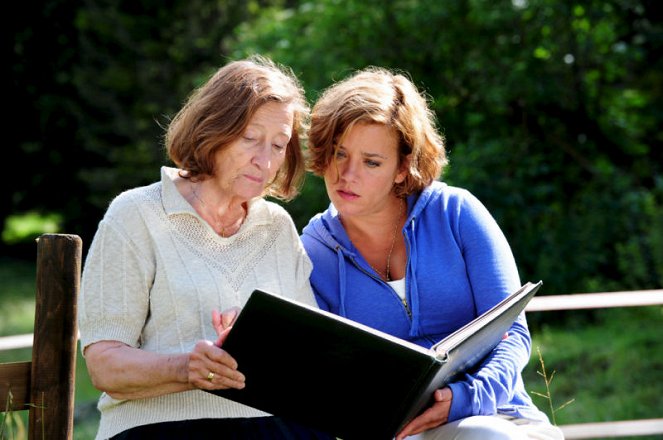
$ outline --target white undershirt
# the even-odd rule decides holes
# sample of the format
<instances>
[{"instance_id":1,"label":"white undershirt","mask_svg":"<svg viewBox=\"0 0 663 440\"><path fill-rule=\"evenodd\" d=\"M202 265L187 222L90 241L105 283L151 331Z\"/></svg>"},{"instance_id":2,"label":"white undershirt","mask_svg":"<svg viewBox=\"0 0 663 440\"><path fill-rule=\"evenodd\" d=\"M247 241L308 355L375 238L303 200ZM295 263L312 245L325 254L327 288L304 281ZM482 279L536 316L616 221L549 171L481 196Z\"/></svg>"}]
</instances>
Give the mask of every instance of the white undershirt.
<instances>
[{"instance_id":1,"label":"white undershirt","mask_svg":"<svg viewBox=\"0 0 663 440\"><path fill-rule=\"evenodd\" d=\"M403 279L388 281L388 283L394 290L399 296L402 300L405 300L406 293L405 288L405 278L401 278Z\"/></svg>"}]
</instances>

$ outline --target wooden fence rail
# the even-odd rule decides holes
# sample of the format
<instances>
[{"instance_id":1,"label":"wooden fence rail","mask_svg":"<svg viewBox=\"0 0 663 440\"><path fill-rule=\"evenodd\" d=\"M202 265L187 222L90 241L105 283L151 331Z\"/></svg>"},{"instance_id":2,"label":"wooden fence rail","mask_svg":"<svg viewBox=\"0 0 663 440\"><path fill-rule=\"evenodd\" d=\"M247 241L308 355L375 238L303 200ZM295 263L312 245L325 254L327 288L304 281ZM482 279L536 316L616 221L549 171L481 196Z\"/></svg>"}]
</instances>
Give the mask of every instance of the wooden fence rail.
<instances>
[{"instance_id":1,"label":"wooden fence rail","mask_svg":"<svg viewBox=\"0 0 663 440\"><path fill-rule=\"evenodd\" d=\"M663 289L653 290L591 293L585 294L555 295L535 297L531 300L526 309L527 312L538 312L604 308L646 306L663 305ZM571 424L559 426L564 433L566 440L573 440L654 435L663 435L663 418L650 419Z\"/></svg>"}]
</instances>

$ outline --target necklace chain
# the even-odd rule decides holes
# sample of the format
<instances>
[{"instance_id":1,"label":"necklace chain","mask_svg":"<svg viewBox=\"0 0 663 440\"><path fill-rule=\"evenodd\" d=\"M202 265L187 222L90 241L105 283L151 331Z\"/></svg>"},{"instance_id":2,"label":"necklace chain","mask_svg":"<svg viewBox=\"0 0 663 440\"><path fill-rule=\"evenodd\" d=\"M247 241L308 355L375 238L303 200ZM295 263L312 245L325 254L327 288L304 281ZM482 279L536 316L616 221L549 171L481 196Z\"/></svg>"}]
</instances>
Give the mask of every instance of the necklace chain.
<instances>
[{"instance_id":1,"label":"necklace chain","mask_svg":"<svg viewBox=\"0 0 663 440\"><path fill-rule=\"evenodd\" d=\"M369 266L378 273L381 277L387 281L391 281L390 270L390 264L393 251L395 246L396 238L403 210L403 200L399 204L399 213L396 219L392 236L392 240L389 252L387 256L386 265L386 272L382 272L374 267L369 263Z\"/></svg>"},{"instance_id":2,"label":"necklace chain","mask_svg":"<svg viewBox=\"0 0 663 440\"><path fill-rule=\"evenodd\" d=\"M193 196L200 202L201 206L207 210L207 205L198 194L194 183L191 183ZM226 238L232 234L229 233L227 237L225 233L227 227L224 226L221 221L215 221L216 228L222 230L218 233L221 237ZM240 229L243 223L246 218L246 213L245 213L228 226L229 227L236 225L239 220L239 224L234 232L235 233Z\"/></svg>"}]
</instances>

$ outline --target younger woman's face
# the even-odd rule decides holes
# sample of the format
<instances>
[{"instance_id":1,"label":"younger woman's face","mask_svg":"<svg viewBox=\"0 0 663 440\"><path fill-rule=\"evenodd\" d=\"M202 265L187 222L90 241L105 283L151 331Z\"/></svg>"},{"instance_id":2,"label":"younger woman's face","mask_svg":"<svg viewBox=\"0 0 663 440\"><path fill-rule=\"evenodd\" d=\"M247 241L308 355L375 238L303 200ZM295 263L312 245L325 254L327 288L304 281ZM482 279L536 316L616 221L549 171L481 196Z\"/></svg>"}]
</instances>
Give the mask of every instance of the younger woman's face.
<instances>
[{"instance_id":1,"label":"younger woman's face","mask_svg":"<svg viewBox=\"0 0 663 440\"><path fill-rule=\"evenodd\" d=\"M329 198L344 218L379 215L393 199L392 185L403 182L407 173L399 162L397 133L391 128L381 124L372 124L360 123L352 127L337 147L335 156L325 172L324 179Z\"/></svg>"}]
</instances>

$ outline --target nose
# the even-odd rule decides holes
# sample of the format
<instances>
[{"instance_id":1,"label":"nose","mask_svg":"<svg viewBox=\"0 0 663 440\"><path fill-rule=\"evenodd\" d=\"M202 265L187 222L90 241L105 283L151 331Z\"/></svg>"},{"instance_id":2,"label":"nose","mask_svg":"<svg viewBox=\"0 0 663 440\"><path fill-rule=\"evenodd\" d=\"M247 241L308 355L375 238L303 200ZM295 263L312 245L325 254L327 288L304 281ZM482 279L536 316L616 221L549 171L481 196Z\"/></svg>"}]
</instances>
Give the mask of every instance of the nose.
<instances>
[{"instance_id":1,"label":"nose","mask_svg":"<svg viewBox=\"0 0 663 440\"><path fill-rule=\"evenodd\" d=\"M271 155L272 151L270 142L265 142L260 145L255 151L252 161L252 163L260 169L269 169L271 166Z\"/></svg>"},{"instance_id":2,"label":"nose","mask_svg":"<svg viewBox=\"0 0 663 440\"><path fill-rule=\"evenodd\" d=\"M349 159L337 164L337 168L339 175L343 180L350 181L354 180L357 176L357 166L353 164Z\"/></svg>"}]
</instances>

